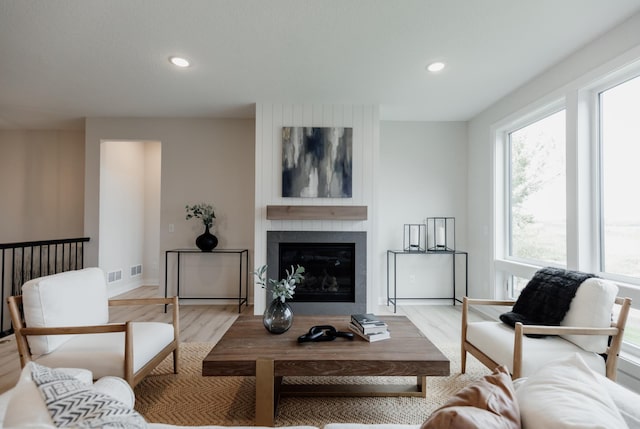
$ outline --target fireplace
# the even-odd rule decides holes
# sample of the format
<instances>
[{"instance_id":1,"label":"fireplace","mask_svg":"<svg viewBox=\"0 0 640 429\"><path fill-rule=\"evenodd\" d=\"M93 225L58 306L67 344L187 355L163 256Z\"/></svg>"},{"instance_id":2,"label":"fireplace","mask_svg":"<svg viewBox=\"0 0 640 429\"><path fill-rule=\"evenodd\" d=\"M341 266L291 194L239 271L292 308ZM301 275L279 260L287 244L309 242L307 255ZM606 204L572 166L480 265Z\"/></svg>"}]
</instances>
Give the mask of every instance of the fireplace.
<instances>
[{"instance_id":1,"label":"fireplace","mask_svg":"<svg viewBox=\"0 0 640 429\"><path fill-rule=\"evenodd\" d=\"M298 264L305 267L305 279L302 284L298 285L293 299L289 301L296 314L349 314L366 312L366 232L316 231L267 231L267 252L268 278L280 279L286 276L285 270Z\"/></svg>"}]
</instances>

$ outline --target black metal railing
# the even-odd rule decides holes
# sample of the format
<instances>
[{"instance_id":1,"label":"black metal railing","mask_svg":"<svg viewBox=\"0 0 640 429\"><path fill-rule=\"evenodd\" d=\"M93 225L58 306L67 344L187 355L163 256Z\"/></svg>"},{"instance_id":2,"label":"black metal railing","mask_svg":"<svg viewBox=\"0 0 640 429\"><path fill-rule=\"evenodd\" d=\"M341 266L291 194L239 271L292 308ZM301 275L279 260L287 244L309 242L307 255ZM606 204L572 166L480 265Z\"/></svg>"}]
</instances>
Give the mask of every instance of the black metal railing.
<instances>
[{"instance_id":1,"label":"black metal railing","mask_svg":"<svg viewBox=\"0 0 640 429\"><path fill-rule=\"evenodd\" d=\"M11 323L6 304L7 297L13 295L19 295L21 287L24 283L31 279L61 272L84 268L84 243L89 241L89 237L74 238L0 244L1 255L0 276L0 288L2 302L0 308L0 338L12 333Z\"/></svg>"}]
</instances>

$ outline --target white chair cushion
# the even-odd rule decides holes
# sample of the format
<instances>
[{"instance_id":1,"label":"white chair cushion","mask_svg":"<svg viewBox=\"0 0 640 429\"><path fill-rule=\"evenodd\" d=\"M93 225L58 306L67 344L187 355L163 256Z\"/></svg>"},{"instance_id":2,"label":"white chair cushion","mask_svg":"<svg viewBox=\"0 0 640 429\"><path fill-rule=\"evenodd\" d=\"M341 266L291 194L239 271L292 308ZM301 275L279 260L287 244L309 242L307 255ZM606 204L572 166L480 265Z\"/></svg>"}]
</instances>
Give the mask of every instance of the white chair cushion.
<instances>
[{"instance_id":1,"label":"white chair cushion","mask_svg":"<svg viewBox=\"0 0 640 429\"><path fill-rule=\"evenodd\" d=\"M100 325L108 323L108 300L106 283L103 271L98 268L88 268L86 269L66 272L30 280L22 286L23 303L26 327L51 327ZM28 340L32 354L37 355L49 353L73 337L65 335L54 336L29 336Z\"/></svg>"},{"instance_id":2,"label":"white chair cushion","mask_svg":"<svg viewBox=\"0 0 640 429\"><path fill-rule=\"evenodd\" d=\"M95 379L107 376L118 376L124 378L124 333L116 333L77 335L59 347L54 352L38 357L35 361L39 364L53 368L63 366L67 367L72 366L91 370ZM152 359L165 347L174 340L174 330L172 324L157 322L134 322L132 327L133 331L133 369L135 373Z\"/></svg>"},{"instance_id":3,"label":"white chair cushion","mask_svg":"<svg viewBox=\"0 0 640 429\"><path fill-rule=\"evenodd\" d=\"M613 282L598 278L591 278L584 281L578 288L575 296L572 301L569 309L561 323L561 326L571 326L601 328L607 328L611 326L612 309L618 292L618 288ZM563 338L570 341L584 349L596 353L602 353L606 352L608 340L608 336L582 335L562 335Z\"/></svg>"},{"instance_id":4,"label":"white chair cushion","mask_svg":"<svg viewBox=\"0 0 640 429\"><path fill-rule=\"evenodd\" d=\"M611 428L622 429L627 427L613 400L605 388L579 355L574 354L563 359L552 362L533 375L525 382L516 389L516 396L520 407L522 426L528 429L590 429Z\"/></svg>"},{"instance_id":5,"label":"white chair cushion","mask_svg":"<svg viewBox=\"0 0 640 429\"><path fill-rule=\"evenodd\" d=\"M593 370L604 375L606 371L605 362L601 356L584 350L572 343L559 337L550 336L543 338L523 337L523 355L521 376L525 377L536 372L540 368L561 357L578 353ZM514 329L501 322L484 321L469 324L467 330L467 340L497 363L506 365L512 372L513 368Z\"/></svg>"}]
</instances>

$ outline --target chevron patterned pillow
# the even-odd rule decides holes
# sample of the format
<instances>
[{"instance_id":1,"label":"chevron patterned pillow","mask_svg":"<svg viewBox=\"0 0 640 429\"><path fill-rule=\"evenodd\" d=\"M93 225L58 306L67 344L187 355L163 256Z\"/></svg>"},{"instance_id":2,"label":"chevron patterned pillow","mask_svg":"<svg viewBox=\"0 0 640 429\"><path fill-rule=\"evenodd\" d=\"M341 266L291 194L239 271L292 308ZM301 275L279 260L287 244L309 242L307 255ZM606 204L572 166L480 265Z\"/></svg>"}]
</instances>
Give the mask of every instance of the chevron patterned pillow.
<instances>
[{"instance_id":1,"label":"chevron patterned pillow","mask_svg":"<svg viewBox=\"0 0 640 429\"><path fill-rule=\"evenodd\" d=\"M114 399L107 395L96 391L91 387L58 370L49 368L32 362L31 374L34 382L40 391L54 423L58 427L99 428L107 427L112 428L135 429L147 427L147 423L140 414L123 403Z\"/></svg>"}]
</instances>

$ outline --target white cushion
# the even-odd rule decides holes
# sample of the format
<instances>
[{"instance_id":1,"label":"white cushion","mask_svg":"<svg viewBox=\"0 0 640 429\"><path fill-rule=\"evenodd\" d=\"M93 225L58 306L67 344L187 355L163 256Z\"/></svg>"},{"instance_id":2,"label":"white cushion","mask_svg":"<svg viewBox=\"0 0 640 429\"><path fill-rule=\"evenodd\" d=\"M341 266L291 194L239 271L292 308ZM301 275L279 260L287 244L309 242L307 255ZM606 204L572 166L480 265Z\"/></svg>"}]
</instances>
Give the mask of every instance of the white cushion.
<instances>
[{"instance_id":1,"label":"white cushion","mask_svg":"<svg viewBox=\"0 0 640 429\"><path fill-rule=\"evenodd\" d=\"M31 362L31 376L34 383L38 388L54 424L59 427L96 428L105 428L138 429L146 427L146 422L140 414L125 404L110 396L95 390L91 385L87 385L69 376L62 371L44 366Z\"/></svg>"},{"instance_id":2,"label":"white cushion","mask_svg":"<svg viewBox=\"0 0 640 429\"><path fill-rule=\"evenodd\" d=\"M584 350L572 343L559 337L531 338L524 336L523 341L523 356L521 372L522 378L532 374L549 363L561 357L578 353L593 370L604 375L606 371L605 361L601 356ZM512 372L513 366L514 329L501 322L483 321L469 324L467 330L467 340L500 365L506 365Z\"/></svg>"},{"instance_id":3,"label":"white cushion","mask_svg":"<svg viewBox=\"0 0 640 429\"><path fill-rule=\"evenodd\" d=\"M149 423L148 427L151 429L216 429L274 429L270 426L219 426L215 425L207 426L180 426L172 425L164 423ZM280 426L279 429L320 429L316 426ZM405 425L405 429L420 429L420 425L414 426ZM397 425L399 429L402 425Z\"/></svg>"},{"instance_id":4,"label":"white cushion","mask_svg":"<svg viewBox=\"0 0 640 429\"><path fill-rule=\"evenodd\" d=\"M111 397L126 405L129 408L133 409L135 404L135 395L133 390L129 384L122 378L113 376L105 376L96 381L93 385L93 390L102 393Z\"/></svg>"},{"instance_id":5,"label":"white cushion","mask_svg":"<svg viewBox=\"0 0 640 429\"><path fill-rule=\"evenodd\" d=\"M516 396L520 407L522 424L524 429L573 429L609 428L622 429L628 427L619 412L612 399L595 375L577 353L564 359L553 362L528 378L516 391Z\"/></svg>"},{"instance_id":6,"label":"white cushion","mask_svg":"<svg viewBox=\"0 0 640 429\"><path fill-rule=\"evenodd\" d=\"M77 335L59 347L54 352L38 357L35 361L42 365L54 368L62 366L68 367L72 366L91 370L95 379L110 375L124 377L124 332L116 333ZM174 340L174 330L171 324L159 322L133 322L133 368L135 373L152 359L165 347Z\"/></svg>"},{"instance_id":7,"label":"white cushion","mask_svg":"<svg viewBox=\"0 0 640 429\"><path fill-rule=\"evenodd\" d=\"M584 281L578 288L575 296L572 300L571 305L569 309L561 323L561 326L568 326L602 328L607 328L611 326L612 309L618 292L618 288L613 282L598 278L591 278ZM562 337L570 341L584 349L596 353L605 353L607 348L608 336L604 335L600 336L590 335L562 335Z\"/></svg>"},{"instance_id":8,"label":"white cushion","mask_svg":"<svg viewBox=\"0 0 640 429\"><path fill-rule=\"evenodd\" d=\"M23 285L22 289L25 323L27 327L50 327L99 325L108 323L108 299L105 279L103 271L98 268L88 268L83 270L71 271L30 280ZM32 354L37 355L49 353L74 336L57 335L55 336L29 336L28 340Z\"/></svg>"},{"instance_id":9,"label":"white cushion","mask_svg":"<svg viewBox=\"0 0 640 429\"><path fill-rule=\"evenodd\" d=\"M640 429L640 407L638 407L638 403L640 403L640 395L611 380L597 373L596 377L605 388L611 397L629 428L634 429Z\"/></svg>"},{"instance_id":10,"label":"white cushion","mask_svg":"<svg viewBox=\"0 0 640 429\"><path fill-rule=\"evenodd\" d=\"M31 363L27 363L22 371L18 382L11 392L11 397L4 420L3 425L4 428L37 428L41 429L50 428L55 428L47 408L38 388L31 377Z\"/></svg>"},{"instance_id":11,"label":"white cushion","mask_svg":"<svg viewBox=\"0 0 640 429\"><path fill-rule=\"evenodd\" d=\"M323 429L420 429L421 425L401 424L372 424L350 423L331 423L323 426Z\"/></svg>"}]
</instances>

